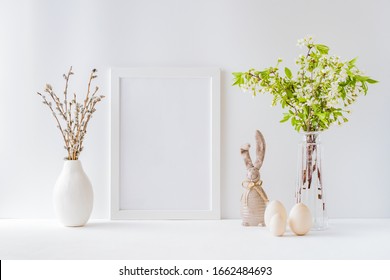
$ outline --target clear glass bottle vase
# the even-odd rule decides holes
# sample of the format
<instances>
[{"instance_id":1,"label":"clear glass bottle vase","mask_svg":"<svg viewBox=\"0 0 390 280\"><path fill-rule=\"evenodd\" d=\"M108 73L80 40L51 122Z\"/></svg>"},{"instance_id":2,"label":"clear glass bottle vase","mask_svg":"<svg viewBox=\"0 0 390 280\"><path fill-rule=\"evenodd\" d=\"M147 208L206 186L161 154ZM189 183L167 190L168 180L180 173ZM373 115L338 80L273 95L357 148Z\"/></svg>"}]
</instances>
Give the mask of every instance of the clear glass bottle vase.
<instances>
[{"instance_id":1,"label":"clear glass bottle vase","mask_svg":"<svg viewBox=\"0 0 390 280\"><path fill-rule=\"evenodd\" d=\"M328 219L326 211L326 207L323 182L322 153L322 145L320 141L321 133L319 132L304 132L302 135L302 139L298 148L298 161L297 184L295 197L296 199L296 203L304 203L310 209L313 219L313 223L312 230L325 230L328 226Z\"/></svg>"}]
</instances>

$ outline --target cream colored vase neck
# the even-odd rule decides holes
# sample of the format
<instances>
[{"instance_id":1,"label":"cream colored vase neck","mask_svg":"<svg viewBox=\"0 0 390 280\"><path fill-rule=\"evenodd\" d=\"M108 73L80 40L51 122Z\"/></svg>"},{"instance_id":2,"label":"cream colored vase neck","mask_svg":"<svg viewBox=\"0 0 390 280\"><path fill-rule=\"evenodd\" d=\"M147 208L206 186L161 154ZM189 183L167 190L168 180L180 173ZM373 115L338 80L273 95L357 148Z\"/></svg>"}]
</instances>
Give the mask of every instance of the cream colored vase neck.
<instances>
[{"instance_id":1,"label":"cream colored vase neck","mask_svg":"<svg viewBox=\"0 0 390 280\"><path fill-rule=\"evenodd\" d=\"M83 169L81 162L78 160L66 160L64 163L63 168L56 182L53 195L54 207L56 214L61 223L66 226L84 226L88 221L92 211L93 205L93 190L89 179Z\"/></svg>"}]
</instances>

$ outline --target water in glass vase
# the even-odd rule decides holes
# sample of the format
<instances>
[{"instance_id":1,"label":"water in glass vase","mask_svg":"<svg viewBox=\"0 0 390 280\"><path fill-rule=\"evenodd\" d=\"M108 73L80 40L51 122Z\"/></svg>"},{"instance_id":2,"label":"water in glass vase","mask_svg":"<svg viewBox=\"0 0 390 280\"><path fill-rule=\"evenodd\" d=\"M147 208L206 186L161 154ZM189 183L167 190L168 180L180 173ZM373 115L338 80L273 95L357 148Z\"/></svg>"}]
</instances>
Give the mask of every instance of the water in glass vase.
<instances>
[{"instance_id":1,"label":"water in glass vase","mask_svg":"<svg viewBox=\"0 0 390 280\"><path fill-rule=\"evenodd\" d=\"M320 132L306 132L302 134L302 139L298 148L298 164L297 185L295 197L296 199L296 203L304 203L310 209L313 219L313 223L312 230L325 230L328 226L328 222L324 192L322 168L322 145L320 141Z\"/></svg>"}]
</instances>

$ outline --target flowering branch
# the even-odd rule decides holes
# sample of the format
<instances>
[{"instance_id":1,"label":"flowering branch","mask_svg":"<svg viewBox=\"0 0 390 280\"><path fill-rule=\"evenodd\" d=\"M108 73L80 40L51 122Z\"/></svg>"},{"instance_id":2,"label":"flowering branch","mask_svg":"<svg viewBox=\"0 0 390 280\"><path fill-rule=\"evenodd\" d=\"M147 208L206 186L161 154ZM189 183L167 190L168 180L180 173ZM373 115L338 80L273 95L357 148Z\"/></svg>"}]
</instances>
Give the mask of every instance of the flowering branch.
<instances>
[{"instance_id":1,"label":"flowering branch","mask_svg":"<svg viewBox=\"0 0 390 280\"><path fill-rule=\"evenodd\" d=\"M43 100L43 104L49 107L50 110L57 123L57 127L60 131L64 141L64 147L67 151L67 155L66 159L71 160L77 160L83 148L84 137L85 137L87 130L87 126L93 114L96 111L95 106L106 96L100 95L96 95L99 89L97 86L91 96L91 84L93 79L97 78L96 69L92 70L89 79L87 93L83 103L77 102L77 97L75 93L70 101L68 98L68 88L70 76L74 74L71 66L68 73L63 75L65 81L65 88L63 93L64 97L63 101L57 96L50 84L46 84L44 91L44 93L36 92ZM48 101L46 96L50 97L52 102ZM53 103L56 110L53 109Z\"/></svg>"},{"instance_id":2,"label":"flowering branch","mask_svg":"<svg viewBox=\"0 0 390 280\"><path fill-rule=\"evenodd\" d=\"M346 108L357 100L357 96L368 93L368 84L378 83L377 81L363 74L356 66L356 58L349 61L342 61L339 56L329 55L329 47L319 44L314 44L312 36L297 41L298 45L307 48L306 54L298 56L296 63L299 68L294 78L291 70L285 66L283 77L278 67L282 60L278 59L276 66L267 68L262 71L251 69L246 72L234 72L234 85L238 86L244 91L250 91L254 97L259 93L269 92L273 97L272 105L281 104L282 108L287 109L281 122L286 122L290 120L296 131L302 130L307 132L327 130L334 121L340 124L348 121L345 115L351 112Z\"/></svg>"}]
</instances>

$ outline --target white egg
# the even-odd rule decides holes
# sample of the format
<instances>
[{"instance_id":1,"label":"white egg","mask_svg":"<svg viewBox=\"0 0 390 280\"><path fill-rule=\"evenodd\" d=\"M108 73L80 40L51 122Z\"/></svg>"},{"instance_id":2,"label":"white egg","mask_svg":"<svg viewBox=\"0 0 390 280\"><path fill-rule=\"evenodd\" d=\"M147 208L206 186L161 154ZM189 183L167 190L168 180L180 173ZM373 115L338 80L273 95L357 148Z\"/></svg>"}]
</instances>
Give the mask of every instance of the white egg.
<instances>
[{"instance_id":1,"label":"white egg","mask_svg":"<svg viewBox=\"0 0 390 280\"><path fill-rule=\"evenodd\" d=\"M287 213L285 208L281 202L276 200L269 202L267 206L264 214L264 218L266 226L268 226L270 223L271 218L276 214L280 214L280 215L286 222L287 217Z\"/></svg>"},{"instance_id":2,"label":"white egg","mask_svg":"<svg viewBox=\"0 0 390 280\"><path fill-rule=\"evenodd\" d=\"M309 209L306 205L302 203L297 203L291 210L289 214L288 223L289 226L291 230L292 231L297 235L304 235L309 231L312 226L312 216Z\"/></svg>"},{"instance_id":3,"label":"white egg","mask_svg":"<svg viewBox=\"0 0 390 280\"><path fill-rule=\"evenodd\" d=\"M285 233L286 225L286 219L282 217L279 213L278 213L271 218L269 225L269 229L271 233L275 236L281 236Z\"/></svg>"}]
</instances>

